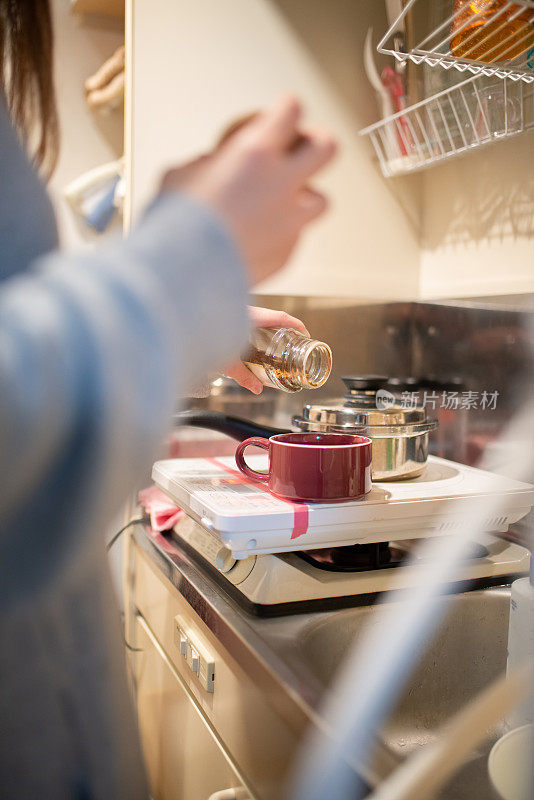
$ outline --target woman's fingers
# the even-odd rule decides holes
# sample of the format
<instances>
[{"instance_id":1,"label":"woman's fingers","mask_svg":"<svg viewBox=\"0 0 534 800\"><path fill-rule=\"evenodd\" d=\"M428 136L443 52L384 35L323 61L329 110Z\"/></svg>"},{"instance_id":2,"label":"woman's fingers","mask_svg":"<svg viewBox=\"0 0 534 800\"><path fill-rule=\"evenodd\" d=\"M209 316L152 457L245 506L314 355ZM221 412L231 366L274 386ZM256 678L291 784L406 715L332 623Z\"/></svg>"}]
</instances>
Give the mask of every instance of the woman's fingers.
<instances>
[{"instance_id":1,"label":"woman's fingers","mask_svg":"<svg viewBox=\"0 0 534 800\"><path fill-rule=\"evenodd\" d=\"M309 332L301 320L292 316L286 312L258 307L253 307L249 306L249 314L251 322L254 327L289 327L301 332L309 337Z\"/></svg>"},{"instance_id":2,"label":"woman's fingers","mask_svg":"<svg viewBox=\"0 0 534 800\"><path fill-rule=\"evenodd\" d=\"M301 105L293 96L286 96L277 101L271 108L259 115L255 124L259 142L277 150L283 151L288 149L294 143L297 133L297 128L301 115Z\"/></svg>"},{"instance_id":3,"label":"woman's fingers","mask_svg":"<svg viewBox=\"0 0 534 800\"><path fill-rule=\"evenodd\" d=\"M337 149L335 141L331 135L324 131L318 130L302 129L303 139L300 145L291 154L291 163L294 168L296 177L300 181L304 181L316 173L330 162L335 154Z\"/></svg>"},{"instance_id":4,"label":"woman's fingers","mask_svg":"<svg viewBox=\"0 0 534 800\"><path fill-rule=\"evenodd\" d=\"M260 394L263 390L263 384L240 360L224 369L222 373L231 378L244 388L255 394Z\"/></svg>"},{"instance_id":5,"label":"woman's fingers","mask_svg":"<svg viewBox=\"0 0 534 800\"><path fill-rule=\"evenodd\" d=\"M304 224L317 218L327 210L328 206L328 201L323 193L305 186L299 193L297 199L298 210L302 218L302 223Z\"/></svg>"},{"instance_id":6,"label":"woman's fingers","mask_svg":"<svg viewBox=\"0 0 534 800\"><path fill-rule=\"evenodd\" d=\"M198 176L202 170L208 165L212 156L209 154L204 154L185 164L167 171L164 175L160 187L162 191L171 191L179 189Z\"/></svg>"},{"instance_id":7,"label":"woman's fingers","mask_svg":"<svg viewBox=\"0 0 534 800\"><path fill-rule=\"evenodd\" d=\"M310 178L332 158L336 149L333 139L325 133L313 130L303 133L300 128L301 107L293 97L285 97L266 112L240 122L213 152L181 169L166 173L163 189L188 192L195 199L206 204L219 215L238 245L252 286L266 279L286 262L306 224L321 215L326 207L325 198L319 193L306 188Z\"/></svg>"}]
</instances>

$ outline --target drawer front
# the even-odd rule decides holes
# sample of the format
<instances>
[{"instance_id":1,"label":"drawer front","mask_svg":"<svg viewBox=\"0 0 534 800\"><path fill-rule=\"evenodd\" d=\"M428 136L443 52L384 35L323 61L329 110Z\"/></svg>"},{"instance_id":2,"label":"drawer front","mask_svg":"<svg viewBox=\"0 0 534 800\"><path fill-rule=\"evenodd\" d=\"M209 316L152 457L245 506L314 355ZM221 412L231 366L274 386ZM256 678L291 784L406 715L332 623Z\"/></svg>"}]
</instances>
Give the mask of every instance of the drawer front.
<instances>
[{"instance_id":1,"label":"drawer front","mask_svg":"<svg viewBox=\"0 0 534 800\"><path fill-rule=\"evenodd\" d=\"M266 691L258 686L253 676L248 675L230 655L170 582L162 575L138 546L132 540L133 602L148 624L170 661L228 749L240 770L261 800L282 800L288 774L308 722L296 705L285 709L283 714ZM177 633L177 620L195 648L213 660L214 670L213 690L209 692L191 668L191 653L185 656L180 652L180 639Z\"/></svg>"},{"instance_id":2,"label":"drawer front","mask_svg":"<svg viewBox=\"0 0 534 800\"><path fill-rule=\"evenodd\" d=\"M150 780L152 795L156 800L205 800L225 790L243 800L254 800L245 788L235 766L213 734L203 715L187 690L184 683L161 648L145 620L140 615L135 622L135 642L140 651L135 654L134 669L137 705L141 737Z\"/></svg>"}]
</instances>

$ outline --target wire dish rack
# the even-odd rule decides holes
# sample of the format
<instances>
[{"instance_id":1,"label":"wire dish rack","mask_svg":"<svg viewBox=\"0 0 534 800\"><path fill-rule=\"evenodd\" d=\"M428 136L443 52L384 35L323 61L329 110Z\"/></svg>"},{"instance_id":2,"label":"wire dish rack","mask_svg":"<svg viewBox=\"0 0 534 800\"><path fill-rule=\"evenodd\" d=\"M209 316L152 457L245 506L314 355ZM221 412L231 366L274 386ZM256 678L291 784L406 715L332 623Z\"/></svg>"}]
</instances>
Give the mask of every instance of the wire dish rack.
<instances>
[{"instance_id":1,"label":"wire dish rack","mask_svg":"<svg viewBox=\"0 0 534 800\"><path fill-rule=\"evenodd\" d=\"M534 0L475 0L468 2L453 0L441 5L434 0L405 0L403 11L390 27L378 45L378 51L392 55L400 62L410 60L417 64L425 63L433 67L440 66L446 69L454 69L476 75L495 76L516 81L534 82ZM394 39L399 26L410 32L403 53L394 47Z\"/></svg>"},{"instance_id":2,"label":"wire dish rack","mask_svg":"<svg viewBox=\"0 0 534 800\"><path fill-rule=\"evenodd\" d=\"M360 135L370 137L385 178L421 170L447 159L467 153L473 149L520 133L534 127L534 86L506 78L492 81L483 76L475 76L388 117L360 131Z\"/></svg>"}]
</instances>

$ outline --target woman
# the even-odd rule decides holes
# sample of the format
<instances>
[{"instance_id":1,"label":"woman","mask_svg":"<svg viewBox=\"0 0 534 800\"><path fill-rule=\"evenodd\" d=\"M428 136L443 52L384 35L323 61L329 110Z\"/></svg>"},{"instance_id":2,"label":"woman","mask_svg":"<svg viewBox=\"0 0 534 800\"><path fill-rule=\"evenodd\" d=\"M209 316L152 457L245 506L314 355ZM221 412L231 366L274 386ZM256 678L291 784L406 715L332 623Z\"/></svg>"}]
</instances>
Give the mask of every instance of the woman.
<instances>
[{"instance_id":1,"label":"woman","mask_svg":"<svg viewBox=\"0 0 534 800\"><path fill-rule=\"evenodd\" d=\"M251 122L210 155L165 175L161 192L129 239L69 257L54 251L57 241L52 209L40 181L18 140L22 137L36 164L51 169L58 139L51 71L52 34L49 5L45 0L0 0L0 51L3 73L0 109L0 797L4 798L128 798L147 798L147 790L124 675L122 650L102 540L103 527L147 469L168 425L178 395L185 395L199 377L236 357L247 338L246 290L282 267L304 226L324 211L326 201L306 184L332 156L334 147L328 136L308 130L300 148L288 148L299 134L299 104L287 98Z\"/></svg>"}]
</instances>

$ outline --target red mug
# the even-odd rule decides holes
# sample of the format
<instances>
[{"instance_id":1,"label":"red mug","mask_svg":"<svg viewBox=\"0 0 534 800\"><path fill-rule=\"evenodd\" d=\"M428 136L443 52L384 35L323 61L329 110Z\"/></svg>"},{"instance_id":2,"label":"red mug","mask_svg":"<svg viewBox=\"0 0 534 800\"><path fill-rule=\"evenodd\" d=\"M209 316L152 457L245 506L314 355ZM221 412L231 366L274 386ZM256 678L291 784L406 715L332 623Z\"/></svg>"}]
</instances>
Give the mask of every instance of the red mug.
<instances>
[{"instance_id":1,"label":"red mug","mask_svg":"<svg viewBox=\"0 0 534 800\"><path fill-rule=\"evenodd\" d=\"M371 456L372 444L369 438L349 434L303 433L276 434L268 439L254 437L241 442L236 449L235 459L239 470L253 481L266 484L272 494L291 501L314 502L339 502L359 499L371 490ZM258 472L247 465L244 458L244 451L249 445L266 449L269 454L269 473Z\"/></svg>"}]
</instances>

